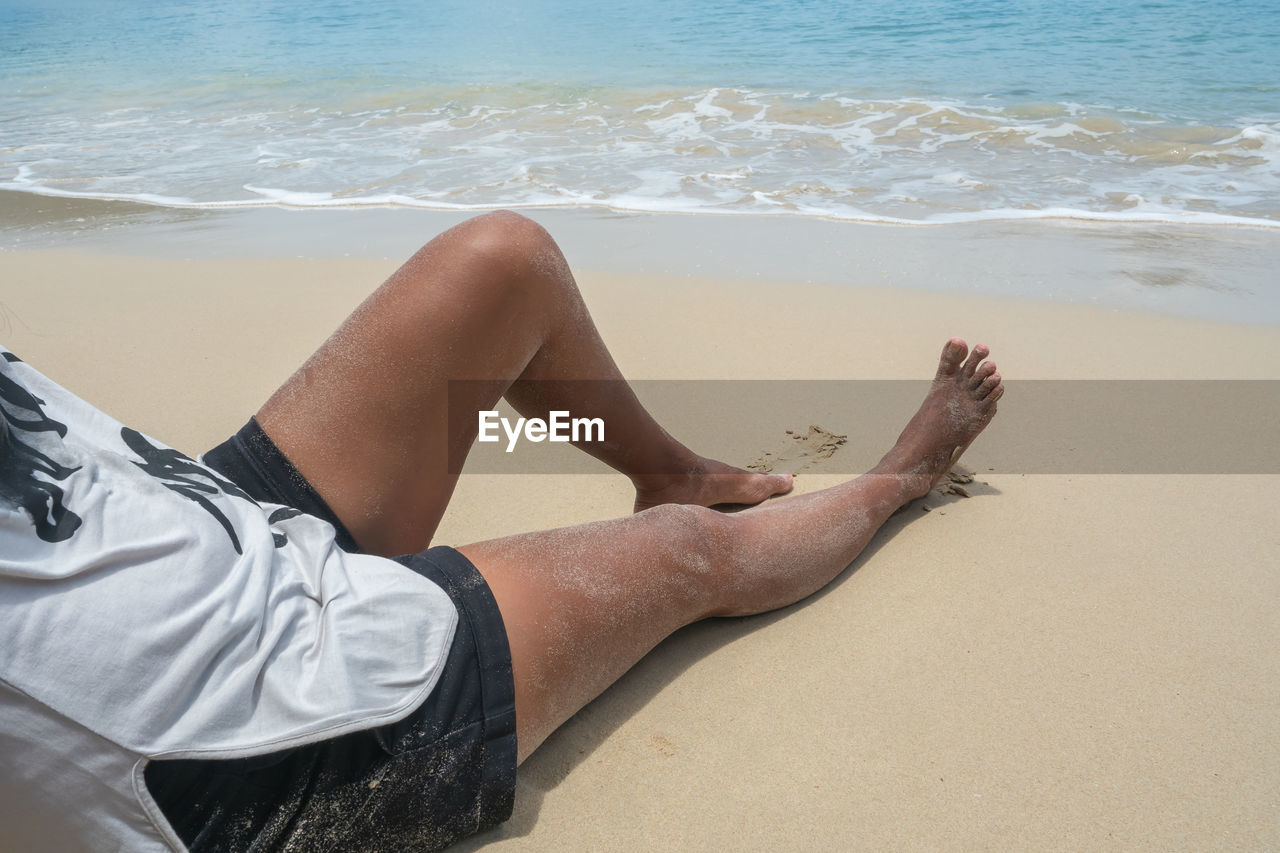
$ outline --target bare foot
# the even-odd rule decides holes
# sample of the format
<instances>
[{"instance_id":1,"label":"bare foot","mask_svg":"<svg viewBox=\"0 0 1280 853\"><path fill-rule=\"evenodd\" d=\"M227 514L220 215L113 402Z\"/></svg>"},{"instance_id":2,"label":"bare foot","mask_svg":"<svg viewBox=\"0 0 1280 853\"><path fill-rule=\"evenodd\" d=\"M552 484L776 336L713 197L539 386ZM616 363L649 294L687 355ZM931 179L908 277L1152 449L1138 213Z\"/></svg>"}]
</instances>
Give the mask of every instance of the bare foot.
<instances>
[{"instance_id":1,"label":"bare foot","mask_svg":"<svg viewBox=\"0 0 1280 853\"><path fill-rule=\"evenodd\" d=\"M909 495L919 498L930 491L996 414L997 402L1005 391L995 363L983 360L990 354L986 346L976 345L970 354L963 339L953 338L944 347L937 373L922 405L903 431L894 447L882 460L876 470L907 478Z\"/></svg>"},{"instance_id":2,"label":"bare foot","mask_svg":"<svg viewBox=\"0 0 1280 853\"><path fill-rule=\"evenodd\" d=\"M772 496L788 493L793 485L791 474L767 474L749 471L703 457L696 457L685 473L632 479L636 489L635 512L668 503L691 504L710 507L719 504L757 504Z\"/></svg>"}]
</instances>

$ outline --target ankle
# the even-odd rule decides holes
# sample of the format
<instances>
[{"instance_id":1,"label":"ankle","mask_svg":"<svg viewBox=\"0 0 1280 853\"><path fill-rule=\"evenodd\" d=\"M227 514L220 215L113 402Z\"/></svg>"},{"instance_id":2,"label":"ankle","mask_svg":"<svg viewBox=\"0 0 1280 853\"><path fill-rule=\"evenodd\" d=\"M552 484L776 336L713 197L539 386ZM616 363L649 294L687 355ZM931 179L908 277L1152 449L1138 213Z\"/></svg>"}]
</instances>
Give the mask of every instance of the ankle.
<instances>
[{"instance_id":1,"label":"ankle","mask_svg":"<svg viewBox=\"0 0 1280 853\"><path fill-rule=\"evenodd\" d=\"M935 451L927 454L913 453L896 446L885 455L871 473L895 478L902 488L904 504L927 494L946 472L949 454L942 451Z\"/></svg>"}]
</instances>

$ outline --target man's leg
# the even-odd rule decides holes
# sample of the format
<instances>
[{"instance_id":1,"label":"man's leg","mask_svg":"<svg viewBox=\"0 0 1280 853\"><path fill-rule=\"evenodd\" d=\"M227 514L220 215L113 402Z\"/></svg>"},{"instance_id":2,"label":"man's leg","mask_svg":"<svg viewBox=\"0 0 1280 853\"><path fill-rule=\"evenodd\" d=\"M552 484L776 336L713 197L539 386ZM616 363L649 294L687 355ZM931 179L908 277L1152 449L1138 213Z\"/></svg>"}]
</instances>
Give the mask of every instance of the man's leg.
<instances>
[{"instance_id":1,"label":"man's leg","mask_svg":"<svg viewBox=\"0 0 1280 853\"><path fill-rule=\"evenodd\" d=\"M514 213L495 213L467 221L431 241L364 302L302 368L279 389L256 415L265 431L329 504L366 552L388 555L416 552L428 546L456 484L449 462L463 459L477 436L474 412L491 409L503 395L525 416L544 416L552 409L570 410L575 417L602 417L609 427L609 444L583 446L632 479L637 489L636 510L660 503L756 503L790 488L790 477L752 473L698 456L661 429L632 393L600 338L560 250L540 226ZM473 413L449 430L449 380L479 380L455 387L454 411ZM608 380L600 382L559 385L562 380Z\"/></svg>"},{"instance_id":2,"label":"man's leg","mask_svg":"<svg viewBox=\"0 0 1280 853\"><path fill-rule=\"evenodd\" d=\"M665 505L622 519L483 542L460 548L484 575L501 611L511 648L520 759L528 756L553 730L612 683L671 632L700 618L761 612L790 604L820 589L850 564L888 517L906 502L926 494L994 415L1003 386L985 347L976 347L967 361L965 343L955 338L946 345L929 395L891 450L871 473L827 490L784 499L729 515L690 505Z\"/></svg>"}]
</instances>

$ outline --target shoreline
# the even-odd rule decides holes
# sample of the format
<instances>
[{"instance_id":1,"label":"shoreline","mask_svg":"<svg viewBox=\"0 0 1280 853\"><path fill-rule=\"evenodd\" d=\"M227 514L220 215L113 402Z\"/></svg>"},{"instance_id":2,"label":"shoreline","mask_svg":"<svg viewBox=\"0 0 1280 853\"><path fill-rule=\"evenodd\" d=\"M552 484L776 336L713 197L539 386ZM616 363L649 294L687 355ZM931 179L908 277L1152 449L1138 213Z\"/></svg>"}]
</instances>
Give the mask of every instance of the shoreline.
<instances>
[{"instance_id":1,"label":"shoreline","mask_svg":"<svg viewBox=\"0 0 1280 853\"><path fill-rule=\"evenodd\" d=\"M1067 219L1002 220L924 225L903 225L808 218L796 215L724 215L708 213L632 213L595 209L532 208L520 211L546 226L561 244L572 268L615 274L644 274L758 281L787 286L796 282L931 293L995 296L1064 305L1090 305L1252 325L1280 325L1280 288L1274 287L1274 269L1280 269L1280 228L1159 222L1097 222ZM180 209L126 202L63 198L0 190L0 251L73 250L163 258L216 258L343 257L403 260L432 236L477 212L401 208L315 209L260 207L232 209Z\"/></svg>"},{"instance_id":2,"label":"shoreline","mask_svg":"<svg viewBox=\"0 0 1280 853\"><path fill-rule=\"evenodd\" d=\"M263 210L360 212L369 210L398 211L470 216L502 208L519 212L558 211L612 216L684 216L785 218L864 225L936 227L984 223L1043 222L1228 227L1280 230L1280 220L1200 211L1161 214L1148 212L1098 211L1064 207L1034 208L1005 208L956 214L950 217L917 219L869 214L845 216L807 209L760 210L710 207L668 208L587 201L543 202L513 202L502 204L462 204L432 203L405 196L388 196L384 198L327 198L314 201L290 200L286 191L279 191L283 197L219 201L196 201L166 196L80 193L12 182L0 185L0 192L77 204L129 206L150 209L189 212L217 212Z\"/></svg>"}]
</instances>

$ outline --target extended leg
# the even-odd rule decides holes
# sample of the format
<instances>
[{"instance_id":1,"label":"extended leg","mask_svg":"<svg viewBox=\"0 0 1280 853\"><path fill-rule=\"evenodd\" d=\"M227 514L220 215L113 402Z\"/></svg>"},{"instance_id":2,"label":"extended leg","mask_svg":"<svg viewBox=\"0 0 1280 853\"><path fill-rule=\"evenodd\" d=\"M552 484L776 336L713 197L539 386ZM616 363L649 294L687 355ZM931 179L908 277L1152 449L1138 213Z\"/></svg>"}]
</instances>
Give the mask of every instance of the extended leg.
<instances>
[{"instance_id":1,"label":"extended leg","mask_svg":"<svg viewBox=\"0 0 1280 853\"><path fill-rule=\"evenodd\" d=\"M496 213L469 220L430 242L374 292L257 414L262 427L333 508L365 551L388 555L415 552L428 546L457 481L448 462L463 458L476 436L474 415L449 427L449 380L480 380L464 385L468 400L453 399L456 411L488 410L504 395L523 414L535 417L560 408L582 417L602 417L608 425L610 444L589 447L637 486L637 508L662 502L755 503L790 488L789 478L754 474L698 456L662 430L631 392L597 332L560 250L540 226L514 213ZM610 380L592 384L590 395L565 398L576 386L558 381Z\"/></svg>"},{"instance_id":2,"label":"extended leg","mask_svg":"<svg viewBox=\"0 0 1280 853\"><path fill-rule=\"evenodd\" d=\"M930 394L891 450L872 472L842 485L727 515L688 505L664 505L624 519L483 542L461 548L485 577L498 602L509 637L515 677L518 735L522 760L559 725L608 686L665 637L682 626L705 617L748 614L777 608L801 599L828 583L855 558L891 513L908 501L926 494L993 416L1004 386L981 346L966 361L963 341L952 340L945 349Z\"/></svg>"}]
</instances>

